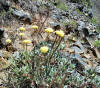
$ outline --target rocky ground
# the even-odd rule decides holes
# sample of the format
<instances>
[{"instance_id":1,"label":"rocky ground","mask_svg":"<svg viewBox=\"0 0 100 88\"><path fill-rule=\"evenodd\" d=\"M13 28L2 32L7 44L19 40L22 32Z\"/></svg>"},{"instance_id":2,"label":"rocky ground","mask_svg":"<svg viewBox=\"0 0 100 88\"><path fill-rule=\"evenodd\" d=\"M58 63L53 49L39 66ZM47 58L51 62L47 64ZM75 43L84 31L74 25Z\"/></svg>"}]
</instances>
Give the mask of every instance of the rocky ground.
<instances>
[{"instance_id":1,"label":"rocky ground","mask_svg":"<svg viewBox=\"0 0 100 88\"><path fill-rule=\"evenodd\" d=\"M73 59L76 65L77 70L81 73L82 68L87 69L95 69L95 71L100 81L100 48L94 46L94 41L96 40L100 40L100 33L96 31L97 23L96 24L95 20L90 20L95 17L94 16L93 12L91 7L88 7L82 4L77 3L73 3L74 0L61 0L61 2L55 2L55 0L50 0L52 1L46 0L4 0L0 0L0 58L7 60L9 56L13 55L18 54L18 51L21 50L22 47L20 43L21 42L18 36L19 31L17 30L22 26L26 28L25 35L24 39L29 39L36 43L37 43L44 40L46 36L46 34L45 33L38 34L34 35L34 33L32 33L32 25L36 24L37 25L38 25L41 30L42 31L47 27L51 27L55 30L61 29L64 30L65 34L64 43L65 41L65 47L63 51L62 51L66 56L66 58L70 58ZM7 46L7 45L5 41L8 38L12 39L13 43L11 46L11 47L8 51ZM2 76L5 70L6 69L2 67L1 69L0 67L0 77L5 77L3 76ZM29 48L28 46L28 50L32 50L33 44L31 44ZM63 6L61 5L59 3L63 3ZM53 39L51 35L51 40ZM3 62L0 62L0 66L1 64ZM97 87L93 87L91 88L95 88Z\"/></svg>"}]
</instances>

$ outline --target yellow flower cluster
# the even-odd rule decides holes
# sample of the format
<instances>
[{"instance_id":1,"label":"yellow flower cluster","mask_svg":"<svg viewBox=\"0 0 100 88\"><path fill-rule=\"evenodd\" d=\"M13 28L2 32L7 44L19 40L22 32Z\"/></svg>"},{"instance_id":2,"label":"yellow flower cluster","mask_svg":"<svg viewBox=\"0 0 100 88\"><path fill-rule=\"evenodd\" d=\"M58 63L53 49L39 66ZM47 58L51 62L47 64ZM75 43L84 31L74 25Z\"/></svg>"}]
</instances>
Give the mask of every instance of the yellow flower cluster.
<instances>
[{"instance_id":1,"label":"yellow flower cluster","mask_svg":"<svg viewBox=\"0 0 100 88\"><path fill-rule=\"evenodd\" d=\"M38 26L37 25L33 25L32 28L34 29L38 29Z\"/></svg>"},{"instance_id":2,"label":"yellow flower cluster","mask_svg":"<svg viewBox=\"0 0 100 88\"><path fill-rule=\"evenodd\" d=\"M60 30L57 30L56 33L58 36L63 37L64 37L64 33L65 35L64 31Z\"/></svg>"},{"instance_id":3,"label":"yellow flower cluster","mask_svg":"<svg viewBox=\"0 0 100 88\"><path fill-rule=\"evenodd\" d=\"M30 44L31 42L31 40L23 40L23 43L26 44Z\"/></svg>"},{"instance_id":4,"label":"yellow flower cluster","mask_svg":"<svg viewBox=\"0 0 100 88\"><path fill-rule=\"evenodd\" d=\"M52 28L49 28L45 29L45 32L52 33L54 30Z\"/></svg>"},{"instance_id":5,"label":"yellow flower cluster","mask_svg":"<svg viewBox=\"0 0 100 88\"><path fill-rule=\"evenodd\" d=\"M7 38L6 43L11 43L12 42L9 38L8 40Z\"/></svg>"},{"instance_id":6,"label":"yellow flower cluster","mask_svg":"<svg viewBox=\"0 0 100 88\"><path fill-rule=\"evenodd\" d=\"M19 36L23 37L25 34L23 33L19 33Z\"/></svg>"},{"instance_id":7,"label":"yellow flower cluster","mask_svg":"<svg viewBox=\"0 0 100 88\"><path fill-rule=\"evenodd\" d=\"M47 46L44 46L40 48L40 51L43 53L47 53L49 49Z\"/></svg>"},{"instance_id":8,"label":"yellow flower cluster","mask_svg":"<svg viewBox=\"0 0 100 88\"><path fill-rule=\"evenodd\" d=\"M24 27L20 27L19 30L21 31L25 31L25 28Z\"/></svg>"}]
</instances>

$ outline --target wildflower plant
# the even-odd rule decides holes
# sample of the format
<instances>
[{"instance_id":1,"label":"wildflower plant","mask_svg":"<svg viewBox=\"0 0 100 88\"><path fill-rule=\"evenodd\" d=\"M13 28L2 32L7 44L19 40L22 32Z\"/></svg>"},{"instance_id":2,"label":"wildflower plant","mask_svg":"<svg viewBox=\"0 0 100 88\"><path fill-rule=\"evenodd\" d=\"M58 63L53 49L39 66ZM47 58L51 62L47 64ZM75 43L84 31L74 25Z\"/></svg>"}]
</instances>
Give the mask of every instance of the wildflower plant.
<instances>
[{"instance_id":1,"label":"wildflower plant","mask_svg":"<svg viewBox=\"0 0 100 88\"><path fill-rule=\"evenodd\" d=\"M85 82L85 78L89 79L90 81L88 82L94 83L94 79L98 81L95 73L94 72L90 72L92 74L88 75L87 75L89 72L87 73L84 72L86 75L82 75L77 72L75 68L76 68L75 64L72 63L72 59L69 57L70 58L66 58L66 55L60 52L62 44L63 44L62 42L64 38L65 34L64 31L60 30L59 30L55 31L55 33L55 41L45 41L39 42L33 47L32 51L28 51L27 46L33 42L30 40L23 40L23 43L25 46L26 47L24 51L19 51L19 55L11 56L9 60L10 60L10 69L8 73L6 73L7 75L7 80L8 80L5 85L5 87L12 88L16 87L17 88L34 88L42 86L44 88L64 88L64 85L68 85L66 86L73 85L75 88L76 86L78 87L82 86ZM46 28L45 32L50 33L54 32L54 30L51 29L51 27L48 31ZM99 82L97 86L98 88L99 84Z\"/></svg>"},{"instance_id":2,"label":"wildflower plant","mask_svg":"<svg viewBox=\"0 0 100 88\"><path fill-rule=\"evenodd\" d=\"M25 44L25 49L27 52L27 47L29 43L30 45L31 41L32 40L23 40L23 44Z\"/></svg>"},{"instance_id":3,"label":"wildflower plant","mask_svg":"<svg viewBox=\"0 0 100 88\"><path fill-rule=\"evenodd\" d=\"M10 48L12 40L11 39L7 39L4 41L8 44L7 45L6 47L9 52Z\"/></svg>"},{"instance_id":4,"label":"wildflower plant","mask_svg":"<svg viewBox=\"0 0 100 88\"><path fill-rule=\"evenodd\" d=\"M19 33L19 35L22 41L22 38L26 35L23 33Z\"/></svg>"}]
</instances>

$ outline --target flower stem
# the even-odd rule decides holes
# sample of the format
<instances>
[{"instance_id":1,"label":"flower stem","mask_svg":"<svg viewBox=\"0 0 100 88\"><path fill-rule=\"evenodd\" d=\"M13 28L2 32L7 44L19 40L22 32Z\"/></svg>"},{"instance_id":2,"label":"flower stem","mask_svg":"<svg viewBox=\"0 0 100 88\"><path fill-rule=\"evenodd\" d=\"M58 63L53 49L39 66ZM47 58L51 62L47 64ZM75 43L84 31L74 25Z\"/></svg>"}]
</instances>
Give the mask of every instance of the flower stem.
<instances>
[{"instance_id":1,"label":"flower stem","mask_svg":"<svg viewBox=\"0 0 100 88\"><path fill-rule=\"evenodd\" d=\"M50 40L49 39L49 32L46 37L46 41Z\"/></svg>"},{"instance_id":2,"label":"flower stem","mask_svg":"<svg viewBox=\"0 0 100 88\"><path fill-rule=\"evenodd\" d=\"M26 52L27 50L27 43L26 45Z\"/></svg>"},{"instance_id":3,"label":"flower stem","mask_svg":"<svg viewBox=\"0 0 100 88\"><path fill-rule=\"evenodd\" d=\"M62 38L60 38L60 42L59 40L57 47L55 47L55 49L53 51L53 53L52 51L49 59L51 62L51 59L53 56L55 52L58 48L62 40Z\"/></svg>"},{"instance_id":4,"label":"flower stem","mask_svg":"<svg viewBox=\"0 0 100 88\"><path fill-rule=\"evenodd\" d=\"M56 44L57 39L57 35L51 48L52 49L53 49L55 44Z\"/></svg>"}]
</instances>

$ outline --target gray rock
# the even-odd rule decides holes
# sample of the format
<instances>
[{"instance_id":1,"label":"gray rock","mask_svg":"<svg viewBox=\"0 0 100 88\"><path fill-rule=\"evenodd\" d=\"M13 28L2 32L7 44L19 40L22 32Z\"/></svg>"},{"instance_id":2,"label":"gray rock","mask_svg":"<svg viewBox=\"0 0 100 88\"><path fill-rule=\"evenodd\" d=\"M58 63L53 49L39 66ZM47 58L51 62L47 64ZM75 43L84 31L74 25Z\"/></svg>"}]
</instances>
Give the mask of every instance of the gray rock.
<instances>
[{"instance_id":1,"label":"gray rock","mask_svg":"<svg viewBox=\"0 0 100 88\"><path fill-rule=\"evenodd\" d=\"M78 27L79 35L80 33L81 37L84 37L83 28L85 28L85 22L81 21L78 21Z\"/></svg>"},{"instance_id":2,"label":"gray rock","mask_svg":"<svg viewBox=\"0 0 100 88\"><path fill-rule=\"evenodd\" d=\"M93 16L93 14L91 10L88 12L89 19L90 18L94 17Z\"/></svg>"},{"instance_id":3,"label":"gray rock","mask_svg":"<svg viewBox=\"0 0 100 88\"><path fill-rule=\"evenodd\" d=\"M54 22L50 22L51 27L56 30L60 29L61 28L59 23Z\"/></svg>"},{"instance_id":4,"label":"gray rock","mask_svg":"<svg viewBox=\"0 0 100 88\"><path fill-rule=\"evenodd\" d=\"M70 58L72 59L72 63L76 64L76 69L82 71L86 69L87 70L91 68L91 66L87 64L84 60L85 60L89 61L85 58L82 58L80 54L74 53L76 54L71 55Z\"/></svg>"},{"instance_id":5,"label":"gray rock","mask_svg":"<svg viewBox=\"0 0 100 88\"><path fill-rule=\"evenodd\" d=\"M85 27L85 23L82 21L78 21L78 26L79 24L78 29L79 30L80 30Z\"/></svg>"},{"instance_id":6,"label":"gray rock","mask_svg":"<svg viewBox=\"0 0 100 88\"><path fill-rule=\"evenodd\" d=\"M73 19L76 20L79 18L76 16L75 15Z\"/></svg>"},{"instance_id":7,"label":"gray rock","mask_svg":"<svg viewBox=\"0 0 100 88\"><path fill-rule=\"evenodd\" d=\"M92 8L92 12L95 17L100 18L100 0L91 0L93 5ZM99 18L98 20L100 21Z\"/></svg>"},{"instance_id":8,"label":"gray rock","mask_svg":"<svg viewBox=\"0 0 100 88\"><path fill-rule=\"evenodd\" d=\"M82 60L81 56L78 54L73 54L73 55L69 57L72 59L72 63L73 63L77 66L75 66L77 70L83 71L85 69L84 62Z\"/></svg>"},{"instance_id":9,"label":"gray rock","mask_svg":"<svg viewBox=\"0 0 100 88\"><path fill-rule=\"evenodd\" d=\"M98 37L97 38L100 40L100 34L96 36Z\"/></svg>"},{"instance_id":10,"label":"gray rock","mask_svg":"<svg viewBox=\"0 0 100 88\"><path fill-rule=\"evenodd\" d=\"M98 66L95 68L95 72L100 75L100 66Z\"/></svg>"},{"instance_id":11,"label":"gray rock","mask_svg":"<svg viewBox=\"0 0 100 88\"><path fill-rule=\"evenodd\" d=\"M96 47L95 50L97 56L100 60L100 47Z\"/></svg>"},{"instance_id":12,"label":"gray rock","mask_svg":"<svg viewBox=\"0 0 100 88\"><path fill-rule=\"evenodd\" d=\"M11 5L10 1L4 0L0 0L0 12L4 10L7 11L9 10L9 8Z\"/></svg>"},{"instance_id":13,"label":"gray rock","mask_svg":"<svg viewBox=\"0 0 100 88\"><path fill-rule=\"evenodd\" d=\"M73 44L72 45L70 48L76 52L74 53L84 53L85 50L82 44L78 41Z\"/></svg>"},{"instance_id":14,"label":"gray rock","mask_svg":"<svg viewBox=\"0 0 100 88\"><path fill-rule=\"evenodd\" d=\"M12 14L20 20L26 22L30 24L32 23L32 19L30 15L30 14L20 10L20 11L16 9L12 9Z\"/></svg>"}]
</instances>

